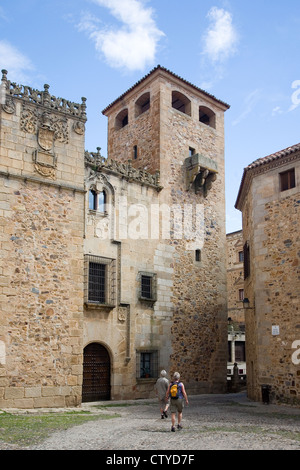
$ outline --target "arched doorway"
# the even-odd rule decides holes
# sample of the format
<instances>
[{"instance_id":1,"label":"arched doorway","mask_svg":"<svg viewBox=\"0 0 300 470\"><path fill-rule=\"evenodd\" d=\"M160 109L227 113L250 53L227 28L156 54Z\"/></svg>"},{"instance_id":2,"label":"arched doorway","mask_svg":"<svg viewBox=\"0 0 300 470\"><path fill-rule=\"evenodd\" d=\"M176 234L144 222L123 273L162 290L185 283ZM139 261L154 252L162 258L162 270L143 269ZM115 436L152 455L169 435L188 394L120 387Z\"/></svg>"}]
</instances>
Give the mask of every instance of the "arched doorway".
<instances>
[{"instance_id":1,"label":"arched doorway","mask_svg":"<svg viewBox=\"0 0 300 470\"><path fill-rule=\"evenodd\" d=\"M83 361L83 376L82 399L83 402L101 401L110 399L110 359L109 354L106 348L100 344L96 343L91 343L84 348Z\"/></svg>"}]
</instances>

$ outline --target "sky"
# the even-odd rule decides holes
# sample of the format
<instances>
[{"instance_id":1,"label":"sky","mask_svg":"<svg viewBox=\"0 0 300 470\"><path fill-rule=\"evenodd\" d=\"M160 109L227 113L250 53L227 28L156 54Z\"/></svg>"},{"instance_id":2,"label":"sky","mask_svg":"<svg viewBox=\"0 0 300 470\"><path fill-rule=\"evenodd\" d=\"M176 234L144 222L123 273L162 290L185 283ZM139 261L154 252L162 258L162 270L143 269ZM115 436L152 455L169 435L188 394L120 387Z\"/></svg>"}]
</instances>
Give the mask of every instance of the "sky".
<instances>
[{"instance_id":1,"label":"sky","mask_svg":"<svg viewBox=\"0 0 300 470\"><path fill-rule=\"evenodd\" d=\"M8 70L8 80L42 90L46 82L52 95L81 103L81 97L87 97L86 150L93 152L99 146L103 156L107 157L107 119L101 111L159 64L231 106L225 114L226 221L227 234L242 229L241 213L234 208L244 168L255 160L299 143L300 105L300 0L143 0L0 0L0 68Z\"/></svg>"}]
</instances>

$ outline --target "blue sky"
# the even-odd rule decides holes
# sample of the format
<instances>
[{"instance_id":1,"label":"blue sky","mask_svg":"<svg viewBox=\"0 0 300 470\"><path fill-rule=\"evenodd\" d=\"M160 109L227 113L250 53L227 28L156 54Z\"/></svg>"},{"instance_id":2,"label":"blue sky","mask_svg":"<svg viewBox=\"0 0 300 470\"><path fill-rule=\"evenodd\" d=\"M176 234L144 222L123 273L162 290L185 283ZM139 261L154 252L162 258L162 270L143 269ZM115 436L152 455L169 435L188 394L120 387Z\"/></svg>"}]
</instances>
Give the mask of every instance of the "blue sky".
<instances>
[{"instance_id":1,"label":"blue sky","mask_svg":"<svg viewBox=\"0 0 300 470\"><path fill-rule=\"evenodd\" d=\"M0 0L0 67L8 70L8 79L42 90L44 83L50 84L50 93L80 103L82 95L87 98L86 150L94 151L100 145L102 153L106 157L107 121L100 111L159 64L231 105L225 116L226 205L227 233L241 229L241 215L234 207L244 167L259 158L300 142L299 128L300 116L300 0L192 0L73 0Z\"/></svg>"}]
</instances>

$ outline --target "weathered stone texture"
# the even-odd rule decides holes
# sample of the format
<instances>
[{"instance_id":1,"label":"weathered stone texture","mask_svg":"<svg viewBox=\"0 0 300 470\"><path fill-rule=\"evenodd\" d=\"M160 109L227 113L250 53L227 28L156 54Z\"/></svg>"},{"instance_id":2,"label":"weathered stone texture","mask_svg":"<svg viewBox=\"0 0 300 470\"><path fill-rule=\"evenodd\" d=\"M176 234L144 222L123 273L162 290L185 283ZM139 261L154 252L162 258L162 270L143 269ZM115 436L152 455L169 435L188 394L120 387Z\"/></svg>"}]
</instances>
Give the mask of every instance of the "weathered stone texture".
<instances>
[{"instance_id":1,"label":"weathered stone texture","mask_svg":"<svg viewBox=\"0 0 300 470\"><path fill-rule=\"evenodd\" d=\"M300 198L299 188L300 172L299 152L292 148L281 152L262 161L260 165L249 167L242 189L247 188L239 203L239 207L243 212L243 229L244 241L250 241L250 274L245 281L245 296L249 298L251 308L246 311L246 325L247 373L248 393L251 399L260 400L262 396L262 385L270 386L270 400L300 404L300 380L297 356L293 358L295 346L300 338L299 320L300 276L299 268L300 260L300 220L299 216ZM296 178L296 187L282 191L280 187L280 174L294 167Z\"/></svg>"},{"instance_id":2,"label":"weathered stone texture","mask_svg":"<svg viewBox=\"0 0 300 470\"><path fill-rule=\"evenodd\" d=\"M0 206L0 243L1 255L0 278L0 341L4 352L0 366L0 407L27 408L45 406L61 406L80 403L82 378L83 278L83 188L84 152L83 137L75 133L71 144L50 132L50 144L37 136L43 125L42 113L46 112L57 126L58 115L52 110L15 96L6 98L13 106L9 108L3 105L1 111ZM52 167L34 161L35 152L44 152L50 163L54 154L57 161ZM74 121L63 114L59 116L71 133ZM24 109L31 115L33 126L24 126ZM46 152L39 144L50 146Z\"/></svg>"}]
</instances>

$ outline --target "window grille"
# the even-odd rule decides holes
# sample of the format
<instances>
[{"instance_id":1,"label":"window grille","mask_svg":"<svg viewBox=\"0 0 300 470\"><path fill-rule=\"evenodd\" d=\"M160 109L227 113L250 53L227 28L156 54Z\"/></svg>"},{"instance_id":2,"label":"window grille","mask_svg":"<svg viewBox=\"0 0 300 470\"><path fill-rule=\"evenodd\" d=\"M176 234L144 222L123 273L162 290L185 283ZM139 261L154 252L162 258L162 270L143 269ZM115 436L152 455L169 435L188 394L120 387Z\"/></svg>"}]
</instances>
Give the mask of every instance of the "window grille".
<instances>
[{"instance_id":1,"label":"window grille","mask_svg":"<svg viewBox=\"0 0 300 470\"><path fill-rule=\"evenodd\" d=\"M136 356L136 378L158 378L158 351L147 350L145 351L137 351Z\"/></svg>"},{"instance_id":2,"label":"window grille","mask_svg":"<svg viewBox=\"0 0 300 470\"><path fill-rule=\"evenodd\" d=\"M85 303L90 304L95 304L113 306L115 305L116 277L116 264L114 259L107 258L91 255L85 255Z\"/></svg>"},{"instance_id":3,"label":"window grille","mask_svg":"<svg viewBox=\"0 0 300 470\"><path fill-rule=\"evenodd\" d=\"M156 274L154 273L140 272L138 277L139 285L139 299L141 300L152 301L152 302L156 301L157 297L157 287Z\"/></svg>"}]
</instances>

